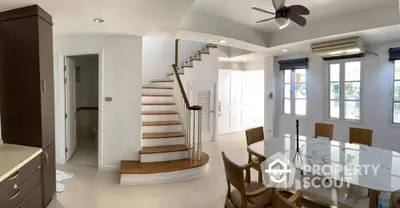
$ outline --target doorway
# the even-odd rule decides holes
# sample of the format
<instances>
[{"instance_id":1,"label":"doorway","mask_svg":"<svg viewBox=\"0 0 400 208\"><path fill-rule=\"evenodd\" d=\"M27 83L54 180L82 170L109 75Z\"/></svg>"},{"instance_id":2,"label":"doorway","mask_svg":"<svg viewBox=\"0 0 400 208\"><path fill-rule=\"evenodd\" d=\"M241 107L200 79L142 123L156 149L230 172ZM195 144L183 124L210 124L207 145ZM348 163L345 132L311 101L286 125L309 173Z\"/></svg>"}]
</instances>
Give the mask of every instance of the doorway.
<instances>
[{"instance_id":1,"label":"doorway","mask_svg":"<svg viewBox=\"0 0 400 208\"><path fill-rule=\"evenodd\" d=\"M67 56L64 61L65 85L65 105L66 113L65 117L66 131L65 133L66 137L66 162L73 164L98 167L98 139L99 119L98 115L99 91L99 56L96 54L87 55Z\"/></svg>"},{"instance_id":2,"label":"doorway","mask_svg":"<svg viewBox=\"0 0 400 208\"><path fill-rule=\"evenodd\" d=\"M216 86L215 82L211 82L191 81L190 84L190 89L191 94L190 95L192 105L198 105L202 106L202 127L201 125L202 133L202 141L215 141L215 95L216 97L215 90Z\"/></svg>"}]
</instances>

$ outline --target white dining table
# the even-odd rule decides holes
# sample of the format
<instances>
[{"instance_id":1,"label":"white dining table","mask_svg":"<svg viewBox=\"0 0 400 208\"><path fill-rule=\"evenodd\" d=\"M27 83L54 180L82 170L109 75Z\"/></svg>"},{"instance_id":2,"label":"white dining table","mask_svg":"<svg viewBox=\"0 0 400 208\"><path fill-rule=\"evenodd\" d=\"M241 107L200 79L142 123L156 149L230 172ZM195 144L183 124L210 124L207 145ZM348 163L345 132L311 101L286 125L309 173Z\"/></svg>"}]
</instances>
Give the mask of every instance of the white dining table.
<instances>
[{"instance_id":1,"label":"white dining table","mask_svg":"<svg viewBox=\"0 0 400 208\"><path fill-rule=\"evenodd\" d=\"M340 165L346 169L350 169L362 165L368 165L378 167L376 176L372 170L358 175L345 175L352 173L345 171L325 175L319 171L319 176L329 178L337 182L343 182L357 188L364 188L370 190L370 195L366 202L370 205L356 205L360 202L355 202L355 207L363 207L376 208L378 203L378 199L380 192L396 192L400 190L400 153L393 151L361 145L310 137L303 136L299 136L299 151L297 154L297 140L295 135L283 135L252 144L248 148L249 153L267 158L263 163L268 163L268 159L277 153L281 153L291 160L291 167L303 173L300 175L309 174L315 174L306 167L310 165ZM330 193L325 196L327 201L332 202L336 205L342 201L338 195L335 200L328 200L332 195L331 190L311 190L307 190L297 187L297 189L301 189L306 192L312 192L312 196L321 194L328 191ZM264 169L268 167L268 164L263 164ZM348 194L342 195L347 196Z\"/></svg>"}]
</instances>

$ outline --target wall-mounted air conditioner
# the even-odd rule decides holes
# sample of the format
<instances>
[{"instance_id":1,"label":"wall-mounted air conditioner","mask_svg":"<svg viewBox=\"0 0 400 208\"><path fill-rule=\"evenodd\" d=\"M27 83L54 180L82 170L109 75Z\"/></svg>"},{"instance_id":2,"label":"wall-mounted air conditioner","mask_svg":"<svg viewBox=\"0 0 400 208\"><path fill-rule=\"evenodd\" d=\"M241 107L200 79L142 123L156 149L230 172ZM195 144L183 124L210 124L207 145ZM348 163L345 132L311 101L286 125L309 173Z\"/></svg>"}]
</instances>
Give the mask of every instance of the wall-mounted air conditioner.
<instances>
[{"instance_id":1,"label":"wall-mounted air conditioner","mask_svg":"<svg viewBox=\"0 0 400 208\"><path fill-rule=\"evenodd\" d=\"M324 58L343 56L347 56L351 55L362 54L366 51L365 50L363 42L360 38L361 37L352 37L354 38L349 38L338 40L319 43L312 44L312 52Z\"/></svg>"}]
</instances>

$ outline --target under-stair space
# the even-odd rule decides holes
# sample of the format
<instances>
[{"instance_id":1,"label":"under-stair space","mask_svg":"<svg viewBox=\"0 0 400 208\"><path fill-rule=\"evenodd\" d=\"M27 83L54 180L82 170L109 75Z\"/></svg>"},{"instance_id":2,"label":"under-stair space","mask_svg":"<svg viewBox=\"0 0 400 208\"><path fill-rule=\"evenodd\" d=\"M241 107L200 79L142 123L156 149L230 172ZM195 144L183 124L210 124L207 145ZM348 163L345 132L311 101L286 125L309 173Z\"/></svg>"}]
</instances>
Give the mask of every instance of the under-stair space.
<instances>
[{"instance_id":1,"label":"under-stair space","mask_svg":"<svg viewBox=\"0 0 400 208\"><path fill-rule=\"evenodd\" d=\"M188 56L186 61L180 59L176 71L171 69L172 73L167 74L165 79L152 80L151 83L142 87L142 150L139 152L140 156L140 161L121 161L121 165L120 172L121 176L120 183L123 185L146 185L179 181L197 177L207 172L208 169L209 157L206 153L201 152L201 145L198 144L201 139L197 140L190 137L191 131L187 123L194 124L187 118L189 110L185 108L184 98L179 83L184 76L184 69L193 67L193 62L202 60L201 56L205 54L209 54L209 48L217 46L214 45L200 44L201 48Z\"/></svg>"}]
</instances>

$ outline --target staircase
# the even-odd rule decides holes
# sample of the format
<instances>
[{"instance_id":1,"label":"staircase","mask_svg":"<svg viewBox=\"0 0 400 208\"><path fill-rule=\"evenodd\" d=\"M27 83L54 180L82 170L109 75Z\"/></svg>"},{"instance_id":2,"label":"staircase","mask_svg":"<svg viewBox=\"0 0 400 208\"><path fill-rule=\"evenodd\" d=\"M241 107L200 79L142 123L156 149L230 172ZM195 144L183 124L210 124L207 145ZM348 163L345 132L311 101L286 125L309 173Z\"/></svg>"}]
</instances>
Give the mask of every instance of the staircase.
<instances>
[{"instance_id":1,"label":"staircase","mask_svg":"<svg viewBox=\"0 0 400 208\"><path fill-rule=\"evenodd\" d=\"M142 149L140 152L140 161L121 161L120 173L121 175L120 184L125 185L148 185L152 184L173 182L197 177L207 172L209 161L209 157L206 153L202 152L201 143L201 106L190 106L181 80L184 76L184 71L192 66L194 61L201 61L201 55L209 53L209 48L216 47L215 45L206 44L190 41L182 41L176 40L176 57L172 72L168 74L166 78L161 80L153 80L149 85L143 86L142 93Z\"/></svg>"}]
</instances>

